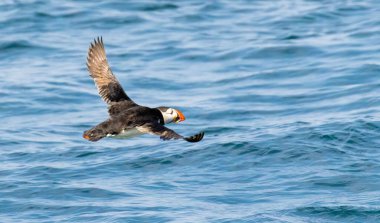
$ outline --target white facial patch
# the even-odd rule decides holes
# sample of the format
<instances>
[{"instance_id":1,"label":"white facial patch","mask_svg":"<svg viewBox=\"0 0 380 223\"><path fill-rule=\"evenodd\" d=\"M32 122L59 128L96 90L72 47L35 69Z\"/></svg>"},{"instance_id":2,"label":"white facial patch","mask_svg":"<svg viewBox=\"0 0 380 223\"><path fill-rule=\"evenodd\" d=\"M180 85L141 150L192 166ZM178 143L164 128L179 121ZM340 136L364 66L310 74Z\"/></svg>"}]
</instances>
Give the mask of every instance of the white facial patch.
<instances>
[{"instance_id":1,"label":"white facial patch","mask_svg":"<svg viewBox=\"0 0 380 223\"><path fill-rule=\"evenodd\" d=\"M170 108L168 109L164 112L162 112L163 117L164 119L164 123L167 124L173 122L173 119L174 121L177 117L177 113L174 109Z\"/></svg>"}]
</instances>

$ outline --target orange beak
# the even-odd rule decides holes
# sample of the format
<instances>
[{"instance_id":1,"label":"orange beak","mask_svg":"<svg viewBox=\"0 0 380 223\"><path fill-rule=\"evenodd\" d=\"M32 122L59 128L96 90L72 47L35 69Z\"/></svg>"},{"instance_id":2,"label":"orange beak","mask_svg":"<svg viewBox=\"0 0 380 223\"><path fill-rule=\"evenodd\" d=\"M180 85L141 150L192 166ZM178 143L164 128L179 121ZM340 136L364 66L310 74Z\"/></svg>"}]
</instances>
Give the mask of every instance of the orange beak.
<instances>
[{"instance_id":1,"label":"orange beak","mask_svg":"<svg viewBox=\"0 0 380 223\"><path fill-rule=\"evenodd\" d=\"M178 110L176 110L177 114L178 114L179 120L176 121L179 122L186 120L185 119L185 115L184 117L183 113Z\"/></svg>"},{"instance_id":2,"label":"orange beak","mask_svg":"<svg viewBox=\"0 0 380 223\"><path fill-rule=\"evenodd\" d=\"M89 135L85 134L83 134L83 138L87 140L91 139L90 138Z\"/></svg>"}]
</instances>

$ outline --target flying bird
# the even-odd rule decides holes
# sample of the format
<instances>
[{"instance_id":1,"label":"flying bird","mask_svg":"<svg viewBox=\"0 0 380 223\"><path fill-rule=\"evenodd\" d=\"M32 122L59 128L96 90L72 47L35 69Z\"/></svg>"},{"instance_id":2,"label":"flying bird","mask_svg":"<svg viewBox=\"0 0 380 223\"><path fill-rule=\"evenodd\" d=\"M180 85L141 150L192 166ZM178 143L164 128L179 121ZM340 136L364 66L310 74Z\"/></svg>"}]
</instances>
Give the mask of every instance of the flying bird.
<instances>
[{"instance_id":1,"label":"flying bird","mask_svg":"<svg viewBox=\"0 0 380 223\"><path fill-rule=\"evenodd\" d=\"M183 113L177 109L163 106L154 108L138 105L126 94L119 82L112 72L108 63L102 38L97 37L89 48L87 62L87 68L96 85L98 92L101 97L108 105L109 118L92 128L83 132L83 138L92 141L97 141L105 137L122 138L129 138L147 133L159 136L162 140L183 139L189 142L199 142L204 137L204 131L190 137L185 137L177 133L171 129L164 126L166 124L173 123L177 123L185 120Z\"/></svg>"}]
</instances>

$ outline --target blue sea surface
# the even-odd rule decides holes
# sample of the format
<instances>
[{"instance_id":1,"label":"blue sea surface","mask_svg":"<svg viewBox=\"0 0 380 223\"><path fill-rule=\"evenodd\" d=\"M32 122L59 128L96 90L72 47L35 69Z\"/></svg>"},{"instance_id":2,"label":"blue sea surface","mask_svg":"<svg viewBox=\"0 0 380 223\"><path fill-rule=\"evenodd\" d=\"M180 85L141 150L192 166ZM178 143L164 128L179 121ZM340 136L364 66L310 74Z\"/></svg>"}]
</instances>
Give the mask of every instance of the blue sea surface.
<instances>
[{"instance_id":1,"label":"blue sea surface","mask_svg":"<svg viewBox=\"0 0 380 223\"><path fill-rule=\"evenodd\" d=\"M118 0L100 1L2 0L0 7L0 222L259 222L297 223L302 222L346 223L355 222L380 222L380 1L316 0L161 1L145 0L126 1ZM82 138L83 131L108 118L107 106L101 99L85 65L89 43L99 36L103 37L110 65L129 96L139 104L154 107L163 105L177 108L185 114L187 121L168 126L186 137L205 130L205 137L199 144L184 141L161 141L158 136L146 135L128 140L106 139L93 143Z\"/></svg>"}]
</instances>

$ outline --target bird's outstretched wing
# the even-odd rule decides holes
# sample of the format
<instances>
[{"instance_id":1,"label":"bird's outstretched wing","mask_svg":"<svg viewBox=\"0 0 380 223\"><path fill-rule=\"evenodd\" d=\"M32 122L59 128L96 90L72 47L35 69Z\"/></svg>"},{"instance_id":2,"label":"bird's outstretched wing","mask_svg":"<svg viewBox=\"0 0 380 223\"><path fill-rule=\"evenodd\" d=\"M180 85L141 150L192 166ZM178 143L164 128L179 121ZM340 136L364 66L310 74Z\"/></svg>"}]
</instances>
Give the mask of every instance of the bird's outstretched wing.
<instances>
[{"instance_id":1,"label":"bird's outstretched wing","mask_svg":"<svg viewBox=\"0 0 380 223\"><path fill-rule=\"evenodd\" d=\"M193 136L189 137L184 137L180 135L174 131L158 123L146 123L146 124L136 127L139 131L160 136L160 138L164 140L179 139L183 139L189 142L198 142L202 140L205 132L201 132Z\"/></svg>"},{"instance_id":2,"label":"bird's outstretched wing","mask_svg":"<svg viewBox=\"0 0 380 223\"><path fill-rule=\"evenodd\" d=\"M107 104L111 104L113 102L122 102L120 101L130 102L131 105L135 104L127 95L120 84L117 79L113 74L107 60L104 46L102 38L97 37L89 48L87 60L87 65L90 75L93 79L97 87L99 93L102 98Z\"/></svg>"}]
</instances>

